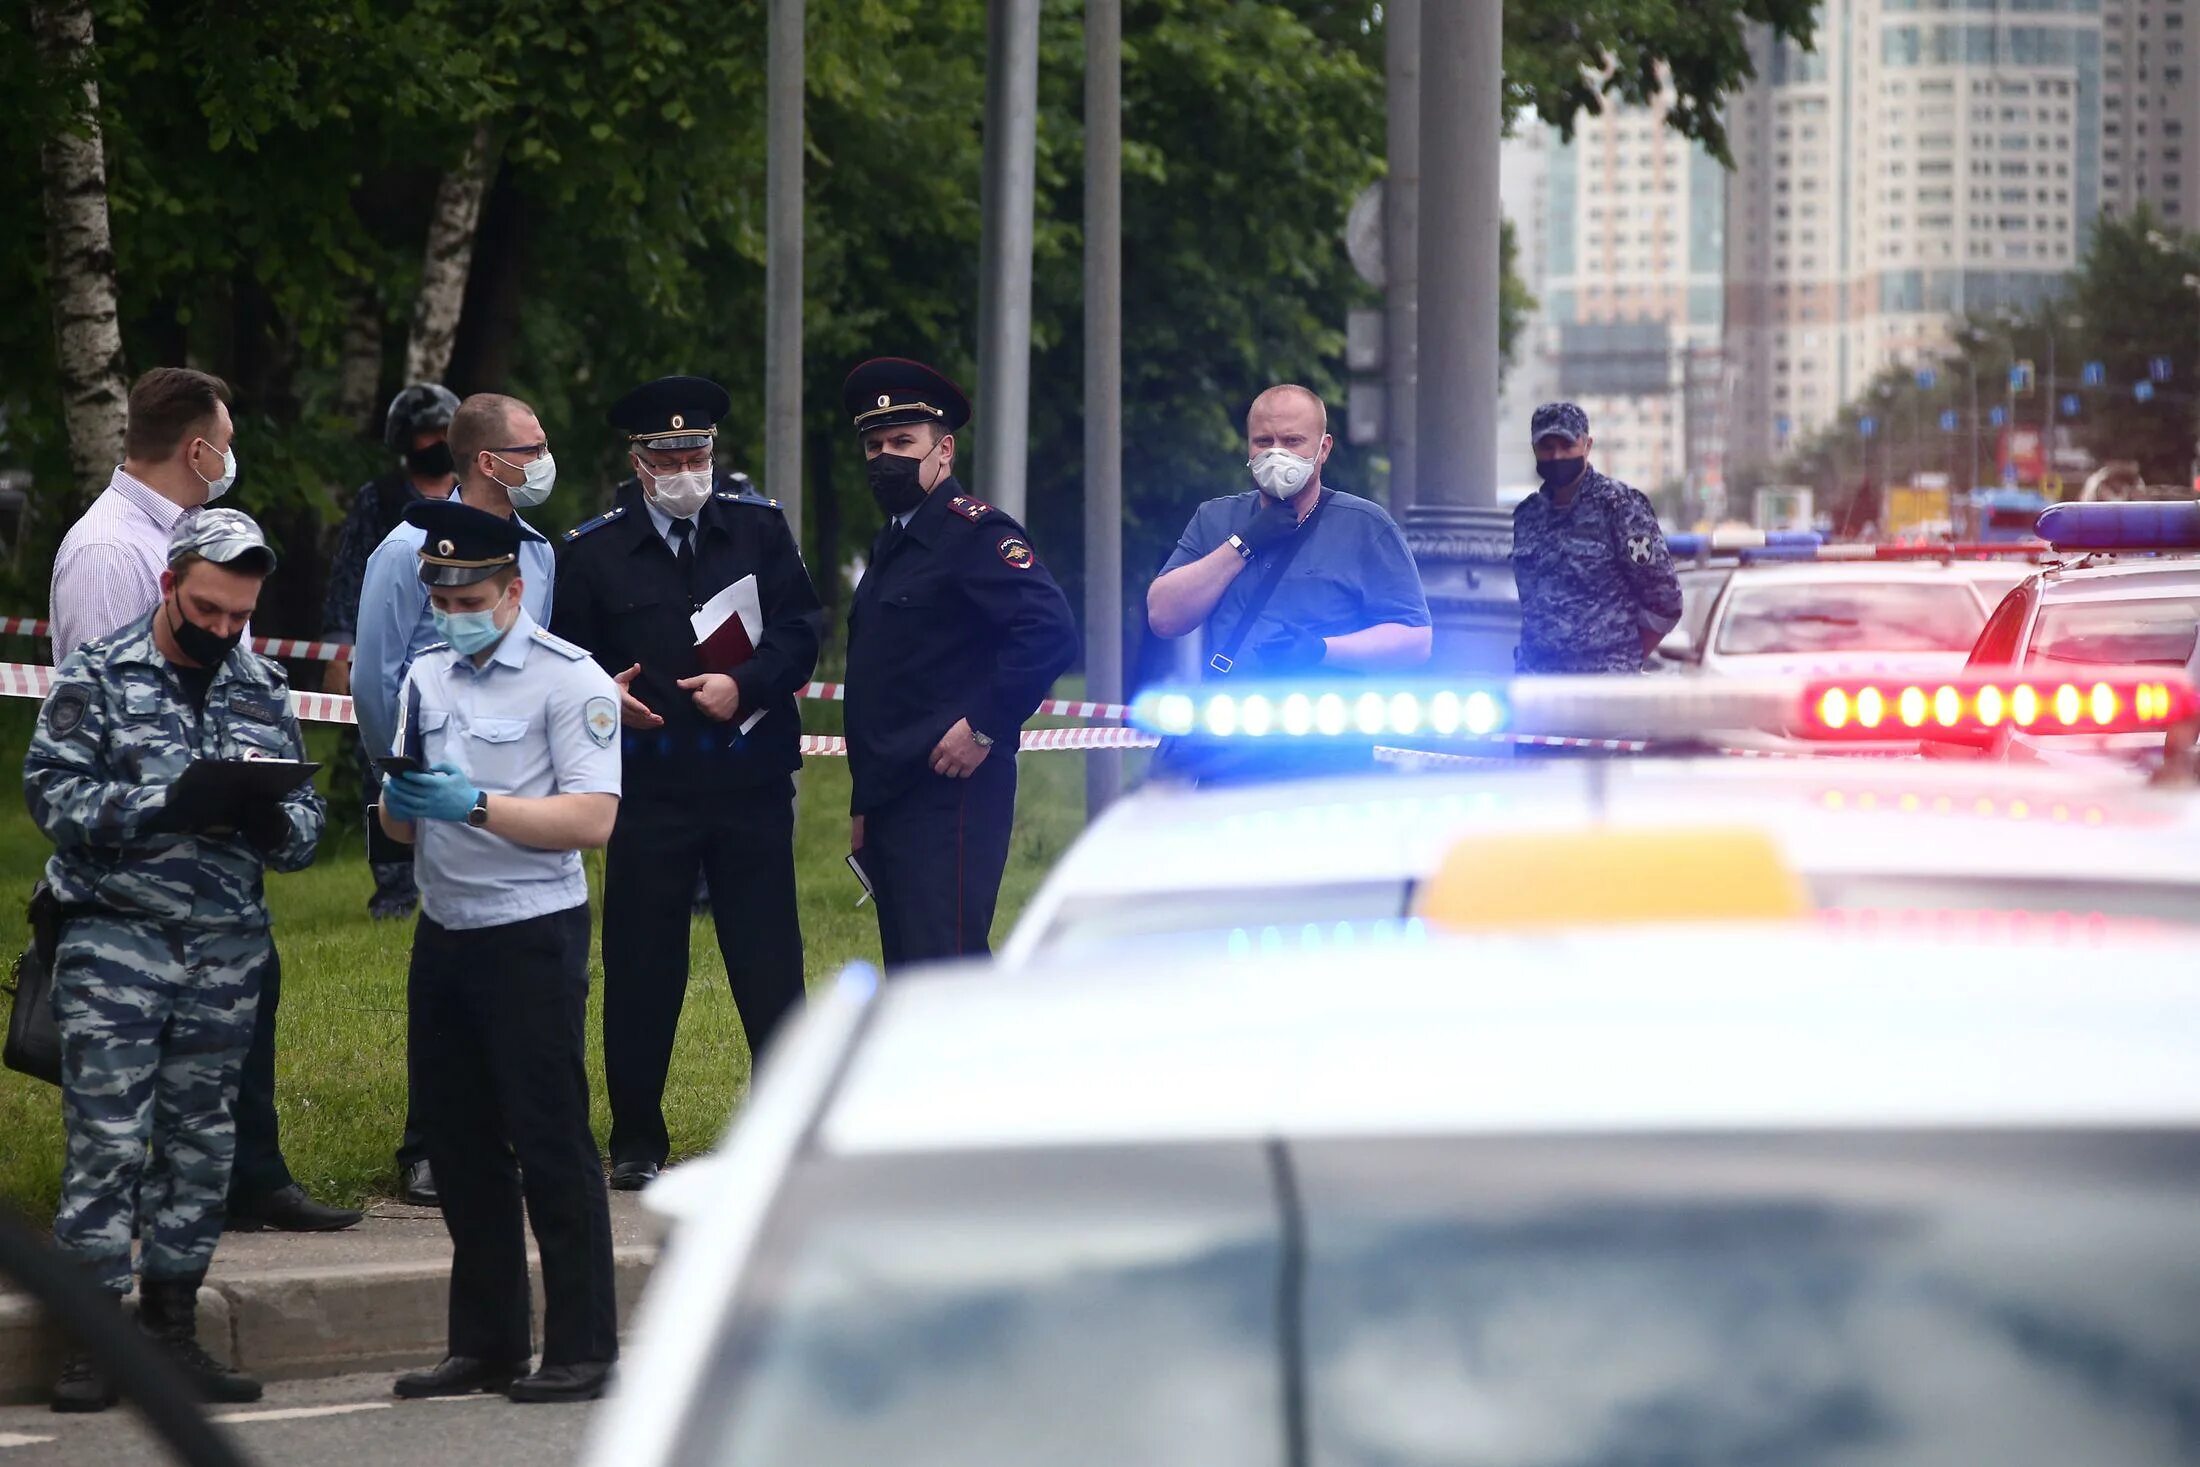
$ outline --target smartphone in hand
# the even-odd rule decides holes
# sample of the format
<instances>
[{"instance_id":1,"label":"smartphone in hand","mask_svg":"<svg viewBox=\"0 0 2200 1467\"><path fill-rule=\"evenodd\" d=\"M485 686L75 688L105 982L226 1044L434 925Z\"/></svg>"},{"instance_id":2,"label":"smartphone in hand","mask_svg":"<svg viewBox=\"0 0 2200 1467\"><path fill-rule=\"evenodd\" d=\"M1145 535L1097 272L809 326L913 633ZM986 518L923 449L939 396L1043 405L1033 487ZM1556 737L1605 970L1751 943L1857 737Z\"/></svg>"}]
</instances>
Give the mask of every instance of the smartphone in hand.
<instances>
[{"instance_id":1,"label":"smartphone in hand","mask_svg":"<svg viewBox=\"0 0 2200 1467\"><path fill-rule=\"evenodd\" d=\"M392 777L404 774L424 774L430 772L429 768L420 760L407 755L393 754L384 756L376 760L376 767L379 772Z\"/></svg>"}]
</instances>

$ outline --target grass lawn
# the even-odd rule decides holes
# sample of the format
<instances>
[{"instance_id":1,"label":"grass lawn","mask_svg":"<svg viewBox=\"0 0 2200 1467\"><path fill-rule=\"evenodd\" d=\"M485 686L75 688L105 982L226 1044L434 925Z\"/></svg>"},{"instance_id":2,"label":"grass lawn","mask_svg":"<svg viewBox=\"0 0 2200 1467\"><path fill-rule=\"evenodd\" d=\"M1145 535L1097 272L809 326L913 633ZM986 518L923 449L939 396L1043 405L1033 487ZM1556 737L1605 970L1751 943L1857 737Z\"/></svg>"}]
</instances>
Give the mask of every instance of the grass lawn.
<instances>
[{"instance_id":1,"label":"grass lawn","mask_svg":"<svg viewBox=\"0 0 2200 1467\"><path fill-rule=\"evenodd\" d=\"M284 973L278 1052L278 1099L286 1157L299 1179L322 1200L355 1203L393 1190L393 1156L404 1113L404 995L411 923L373 923L364 912L371 883L357 822L339 830L333 826L314 867L267 883ZM699 918L693 926L690 982L664 1103L676 1158L712 1146L746 1087L750 1062L710 923ZM818 985L851 959L879 960L875 920L845 865L849 784L845 759L808 760L800 794L797 859L808 980ZM1084 825L1082 755L1039 751L1022 757L1016 827L993 935L1000 942L1039 881ZM49 1217L57 1197L63 1144L57 1090L0 1070L0 1200L38 1218ZM24 902L51 849L12 794L0 799L0 964L10 963L25 941ZM598 1145L609 1134L600 1045L601 929L592 965L590 1071ZM19 771L35 708L25 699L0 703L0 770ZM333 757L337 730L308 724L310 752L326 762ZM838 706L803 705L811 731L838 731ZM590 856L591 885L600 894L601 854Z\"/></svg>"}]
</instances>

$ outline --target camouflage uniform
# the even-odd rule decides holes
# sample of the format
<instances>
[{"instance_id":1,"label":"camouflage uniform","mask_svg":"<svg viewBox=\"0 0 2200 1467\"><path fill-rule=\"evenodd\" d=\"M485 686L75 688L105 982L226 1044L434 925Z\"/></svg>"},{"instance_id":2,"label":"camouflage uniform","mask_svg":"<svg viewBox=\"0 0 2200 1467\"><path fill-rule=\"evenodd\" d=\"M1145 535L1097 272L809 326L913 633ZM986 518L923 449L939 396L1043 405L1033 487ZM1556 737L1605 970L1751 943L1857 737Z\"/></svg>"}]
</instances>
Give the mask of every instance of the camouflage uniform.
<instances>
[{"instance_id":1,"label":"camouflage uniform","mask_svg":"<svg viewBox=\"0 0 2200 1467\"><path fill-rule=\"evenodd\" d=\"M274 957L263 893L263 869L296 870L310 863L326 814L310 784L284 799L284 836L265 851L243 836L214 837L164 829L168 787L195 758L304 757L281 666L238 647L217 670L202 712L195 711L151 633L155 611L72 653L58 668L25 761L25 793L33 819L57 847L46 874L69 917L58 950L53 999L63 1045L63 1105L67 1150L55 1240L88 1264L100 1286L128 1292L137 1205L145 1211L142 1270L149 1280L202 1275L220 1235L235 1136L230 1112L265 970ZM157 1164L145 1168L148 1140Z\"/></svg>"},{"instance_id":2,"label":"camouflage uniform","mask_svg":"<svg viewBox=\"0 0 2200 1467\"><path fill-rule=\"evenodd\" d=\"M1642 493L1585 465L1572 503L1562 508L1548 489L1538 489L1515 508L1512 562L1521 611L1521 634L1514 665L1522 673L1639 672L1643 666L1645 634L1661 637L1678 622L1683 603L1668 549L1649 501Z\"/></svg>"}]
</instances>

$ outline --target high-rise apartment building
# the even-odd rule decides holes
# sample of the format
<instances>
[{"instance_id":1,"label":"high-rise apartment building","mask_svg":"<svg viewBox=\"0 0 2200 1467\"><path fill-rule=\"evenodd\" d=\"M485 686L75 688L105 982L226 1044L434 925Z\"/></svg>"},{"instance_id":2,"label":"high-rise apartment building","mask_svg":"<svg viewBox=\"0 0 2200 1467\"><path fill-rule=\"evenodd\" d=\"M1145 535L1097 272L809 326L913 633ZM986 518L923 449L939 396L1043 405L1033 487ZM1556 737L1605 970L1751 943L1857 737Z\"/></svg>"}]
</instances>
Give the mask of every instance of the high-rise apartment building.
<instances>
[{"instance_id":1,"label":"high-rise apartment building","mask_svg":"<svg viewBox=\"0 0 2200 1467\"><path fill-rule=\"evenodd\" d=\"M2200 228L2200 55L2188 55L2187 46L2200 28L2200 7L2189 0L2105 0L2102 11L2102 209L2127 213L2141 203L2150 203L2166 220L2187 229Z\"/></svg>"},{"instance_id":2,"label":"high-rise apartment building","mask_svg":"<svg viewBox=\"0 0 2200 1467\"><path fill-rule=\"evenodd\" d=\"M1590 414L1598 468L1646 490L1716 478L1719 454L1716 395L1689 391L1716 369L1721 334L1724 188L1722 171L1706 152L1668 127L1662 107L1617 108L1580 118L1572 141L1543 128L1507 146L1507 195L1526 277L1540 304L1508 376L1505 432L1519 432L1519 446L1502 445L1500 483L1534 482L1522 408L1528 395L1571 398Z\"/></svg>"}]
</instances>

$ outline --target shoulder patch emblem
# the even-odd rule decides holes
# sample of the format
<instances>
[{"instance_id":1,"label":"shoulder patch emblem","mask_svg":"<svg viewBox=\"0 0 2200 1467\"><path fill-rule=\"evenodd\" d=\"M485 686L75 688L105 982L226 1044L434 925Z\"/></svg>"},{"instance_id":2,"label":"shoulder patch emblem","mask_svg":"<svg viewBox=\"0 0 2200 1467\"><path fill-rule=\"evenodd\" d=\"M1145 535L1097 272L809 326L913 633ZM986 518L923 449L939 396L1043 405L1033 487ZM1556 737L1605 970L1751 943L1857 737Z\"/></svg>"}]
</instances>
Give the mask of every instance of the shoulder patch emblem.
<instances>
[{"instance_id":1,"label":"shoulder patch emblem","mask_svg":"<svg viewBox=\"0 0 2200 1467\"><path fill-rule=\"evenodd\" d=\"M584 707L584 725L591 740L600 748L608 748L616 735L619 724L617 708L612 698L598 696L590 699Z\"/></svg>"},{"instance_id":2,"label":"shoulder patch emblem","mask_svg":"<svg viewBox=\"0 0 2200 1467\"><path fill-rule=\"evenodd\" d=\"M56 738L66 738L82 725L88 707L89 690L79 685L61 684L55 688L46 706L45 715L47 731Z\"/></svg>"},{"instance_id":3,"label":"shoulder patch emblem","mask_svg":"<svg viewBox=\"0 0 2200 1467\"><path fill-rule=\"evenodd\" d=\"M626 512L625 506L616 506L604 513L569 530L564 537L567 542L576 541L587 534L622 517Z\"/></svg>"},{"instance_id":4,"label":"shoulder patch emblem","mask_svg":"<svg viewBox=\"0 0 2200 1467\"><path fill-rule=\"evenodd\" d=\"M1022 537L1014 535L1002 537L997 546L997 552L1004 563L1018 570L1028 569L1034 564L1035 558L1031 547Z\"/></svg>"},{"instance_id":5,"label":"shoulder patch emblem","mask_svg":"<svg viewBox=\"0 0 2200 1467\"><path fill-rule=\"evenodd\" d=\"M965 496L955 496L950 502L950 510L974 523L993 511L993 506L981 500Z\"/></svg>"},{"instance_id":6,"label":"shoulder patch emblem","mask_svg":"<svg viewBox=\"0 0 2200 1467\"><path fill-rule=\"evenodd\" d=\"M1628 553L1632 562L1639 564L1648 563L1654 556L1649 536L1637 535L1628 537Z\"/></svg>"}]
</instances>

